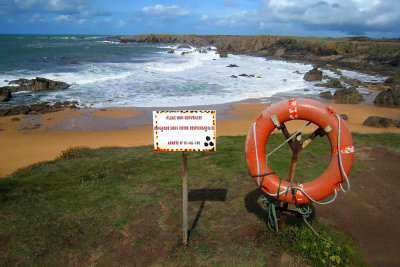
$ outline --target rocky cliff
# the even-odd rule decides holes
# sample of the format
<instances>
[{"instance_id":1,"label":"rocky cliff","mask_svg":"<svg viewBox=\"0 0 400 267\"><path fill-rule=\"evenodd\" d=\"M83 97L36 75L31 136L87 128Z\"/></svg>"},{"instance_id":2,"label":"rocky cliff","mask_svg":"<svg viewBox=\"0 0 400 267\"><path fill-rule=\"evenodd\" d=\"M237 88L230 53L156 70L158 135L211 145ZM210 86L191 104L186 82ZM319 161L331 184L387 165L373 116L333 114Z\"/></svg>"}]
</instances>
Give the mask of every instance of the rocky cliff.
<instances>
[{"instance_id":1,"label":"rocky cliff","mask_svg":"<svg viewBox=\"0 0 400 267\"><path fill-rule=\"evenodd\" d=\"M198 47L211 45L217 47L220 54L223 55L227 53L252 55L284 60L308 62L320 65L331 65L337 67L390 76L397 75L400 69L400 40L396 39L372 39L364 37L338 38L296 37L262 35L258 36L203 35L176 35L154 34L148 34L146 35L139 35L125 36L120 38L121 42L175 43L187 44Z\"/></svg>"}]
</instances>

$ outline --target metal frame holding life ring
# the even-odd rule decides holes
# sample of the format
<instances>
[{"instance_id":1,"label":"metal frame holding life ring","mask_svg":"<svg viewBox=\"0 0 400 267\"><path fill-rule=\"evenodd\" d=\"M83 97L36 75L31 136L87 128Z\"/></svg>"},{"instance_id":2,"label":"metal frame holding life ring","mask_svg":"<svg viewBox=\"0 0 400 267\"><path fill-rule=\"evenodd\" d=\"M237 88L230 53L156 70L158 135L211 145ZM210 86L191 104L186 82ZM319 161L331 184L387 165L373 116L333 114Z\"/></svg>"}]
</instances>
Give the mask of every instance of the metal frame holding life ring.
<instances>
[{"instance_id":1,"label":"metal frame holding life ring","mask_svg":"<svg viewBox=\"0 0 400 267\"><path fill-rule=\"evenodd\" d=\"M246 160L249 172L253 179L265 193L275 198L288 203L301 204L305 204L319 201L334 193L336 198L338 189L342 188L342 183L348 180L347 176L351 169L354 156L354 147L351 134L343 119L329 106L313 100L307 99L291 99L282 101L272 105L264 110L255 120L249 130L247 135L245 148ZM309 182L303 183L289 182L280 178L272 171L268 165L265 148L269 137L273 130L277 128L281 130L285 130L284 122L297 119L309 121L320 127L307 139L303 143L299 144L302 150L317 135L327 135L331 148L331 158L326 170L317 178ZM294 138L301 130L290 137ZM286 142L290 142L289 137Z\"/></svg>"}]
</instances>

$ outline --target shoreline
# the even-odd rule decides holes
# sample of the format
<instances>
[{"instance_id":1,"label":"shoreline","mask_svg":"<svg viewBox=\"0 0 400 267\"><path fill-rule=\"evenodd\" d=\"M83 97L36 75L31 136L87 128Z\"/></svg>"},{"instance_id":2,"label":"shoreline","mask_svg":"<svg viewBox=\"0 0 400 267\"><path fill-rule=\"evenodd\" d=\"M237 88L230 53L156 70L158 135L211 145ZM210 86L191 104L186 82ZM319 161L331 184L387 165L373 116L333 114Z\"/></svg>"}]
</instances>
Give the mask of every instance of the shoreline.
<instances>
[{"instance_id":1,"label":"shoreline","mask_svg":"<svg viewBox=\"0 0 400 267\"><path fill-rule=\"evenodd\" d=\"M53 113L33 115L20 115L0 118L0 147L4 150L0 154L0 177L6 177L17 170L42 161L54 160L65 150L71 147L84 146L95 148L115 146L120 147L132 147L153 144L153 136L151 110L158 108L111 108L107 109L79 110L69 109ZM220 105L201 106L205 109L217 109L217 136L227 136L246 135L251 124L258 114L271 104L265 103L232 103ZM400 109L391 107L379 107L371 105L325 103L332 106L334 110L341 114L346 114L350 118L346 122L352 132L365 133L400 133L400 129L395 127L383 128L378 128L363 126L363 121L371 115L400 119ZM289 127L297 129L302 126L302 121L294 121ZM187 109L191 107L181 107L177 109Z\"/></svg>"}]
</instances>

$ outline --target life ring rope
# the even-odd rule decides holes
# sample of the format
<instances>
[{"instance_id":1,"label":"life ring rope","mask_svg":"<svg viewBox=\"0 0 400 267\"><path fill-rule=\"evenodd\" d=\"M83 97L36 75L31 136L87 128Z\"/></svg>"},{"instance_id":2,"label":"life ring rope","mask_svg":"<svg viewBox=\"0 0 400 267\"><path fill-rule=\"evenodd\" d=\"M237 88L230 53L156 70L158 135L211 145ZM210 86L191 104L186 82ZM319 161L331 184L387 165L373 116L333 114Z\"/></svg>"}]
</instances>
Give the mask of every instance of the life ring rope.
<instances>
[{"instance_id":1,"label":"life ring rope","mask_svg":"<svg viewBox=\"0 0 400 267\"><path fill-rule=\"evenodd\" d=\"M340 187L343 192L346 193L350 191L350 182L346 173L344 170L341 154L340 149L340 145L341 127L340 116L336 114L335 115L338 120L338 150L339 148L338 155L339 163L341 172L344 176L347 183L347 190L344 189L342 185L342 183L340 183Z\"/></svg>"},{"instance_id":2,"label":"life ring rope","mask_svg":"<svg viewBox=\"0 0 400 267\"><path fill-rule=\"evenodd\" d=\"M312 212L311 203L323 205L332 203L336 198L340 189L345 193L350 192L350 182L348 177L354 157L354 146L352 140L351 133L339 114L333 111L331 107L309 99L292 99L277 103L266 109L258 116L250 128L246 140L246 159L250 175L259 187L265 194L260 199L260 206L268 212L267 226L274 232L278 232L278 219L279 221L279 230L286 217L277 218L275 209L286 210L289 203L293 203L304 221L316 235L319 235L307 220ZM327 136L329 140L331 149L331 159L326 171L314 180L304 183L295 181L295 170L298 154L310 144L317 136ZM288 181L284 180L273 172L268 165L269 157L287 143L293 152ZM286 139L268 153L266 149L268 138L275 129L281 130ZM284 122L296 119L301 119L309 122L300 129L290 136ZM303 141L301 132L312 123L319 127ZM324 202L320 201L333 194L332 198ZM320 236L323 240L330 241ZM346 181L347 186L343 186Z\"/></svg>"},{"instance_id":3,"label":"life ring rope","mask_svg":"<svg viewBox=\"0 0 400 267\"><path fill-rule=\"evenodd\" d=\"M310 201L317 204L324 205L332 203L336 199L338 191L334 187L334 197L331 199L325 202L318 201L309 196L301 187L302 183L300 182L290 182L286 189L287 190L280 191L281 182L282 178L278 178L280 179L278 188L276 193L270 193L267 187L266 192L269 196L273 197L277 197L283 194L285 194L284 200L290 190L295 195L298 190L305 195ZM345 193L350 192L350 182L348 177L344 169L340 150L341 146L340 140L341 132L341 122L339 114L335 114L338 121L338 136L337 140L338 154L338 158L340 170L344 177L347 184L347 189L344 188L341 182L340 185L340 189ZM254 122L252 127L253 129L254 144L256 152L257 168L257 175L251 175L253 178L257 176L257 184L260 188L263 183L265 177L271 174L275 174L275 172L266 172L260 175L260 161L258 156L257 145L256 122ZM283 142L266 155L266 163L265 170L267 170L268 164L268 159L271 155L277 151L284 145L289 142L305 129L308 126L313 122L310 121L300 129L293 134ZM271 118L276 127L279 125L279 121L277 122L273 120L278 118L274 117L276 118ZM296 197L294 197L294 198L296 202ZM261 176L262 178L260 182Z\"/></svg>"}]
</instances>

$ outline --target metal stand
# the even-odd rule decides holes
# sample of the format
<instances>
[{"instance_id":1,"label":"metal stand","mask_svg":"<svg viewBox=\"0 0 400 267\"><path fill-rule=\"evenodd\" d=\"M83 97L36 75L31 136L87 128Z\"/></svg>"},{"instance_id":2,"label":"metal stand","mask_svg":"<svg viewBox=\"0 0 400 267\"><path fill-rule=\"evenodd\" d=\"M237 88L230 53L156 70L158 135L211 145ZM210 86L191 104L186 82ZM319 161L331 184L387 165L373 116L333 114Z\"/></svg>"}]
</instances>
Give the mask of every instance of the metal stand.
<instances>
[{"instance_id":1,"label":"metal stand","mask_svg":"<svg viewBox=\"0 0 400 267\"><path fill-rule=\"evenodd\" d=\"M305 141L301 142L302 134L301 132L296 135L293 142L292 139L288 141L289 146L291 149L293 154L289 171L288 182L292 182L294 178L298 156L298 155L315 137L319 136L323 136L325 133L323 129L319 128L313 132ZM281 206L275 208L281 212L279 221L278 230L282 230L285 224L286 220L286 215L290 215L301 216L299 212L288 209L288 203L286 202ZM281 130L287 140L291 137L284 123L280 123L279 121L275 121L274 123L279 130ZM314 214L315 216L315 211Z\"/></svg>"}]
</instances>

